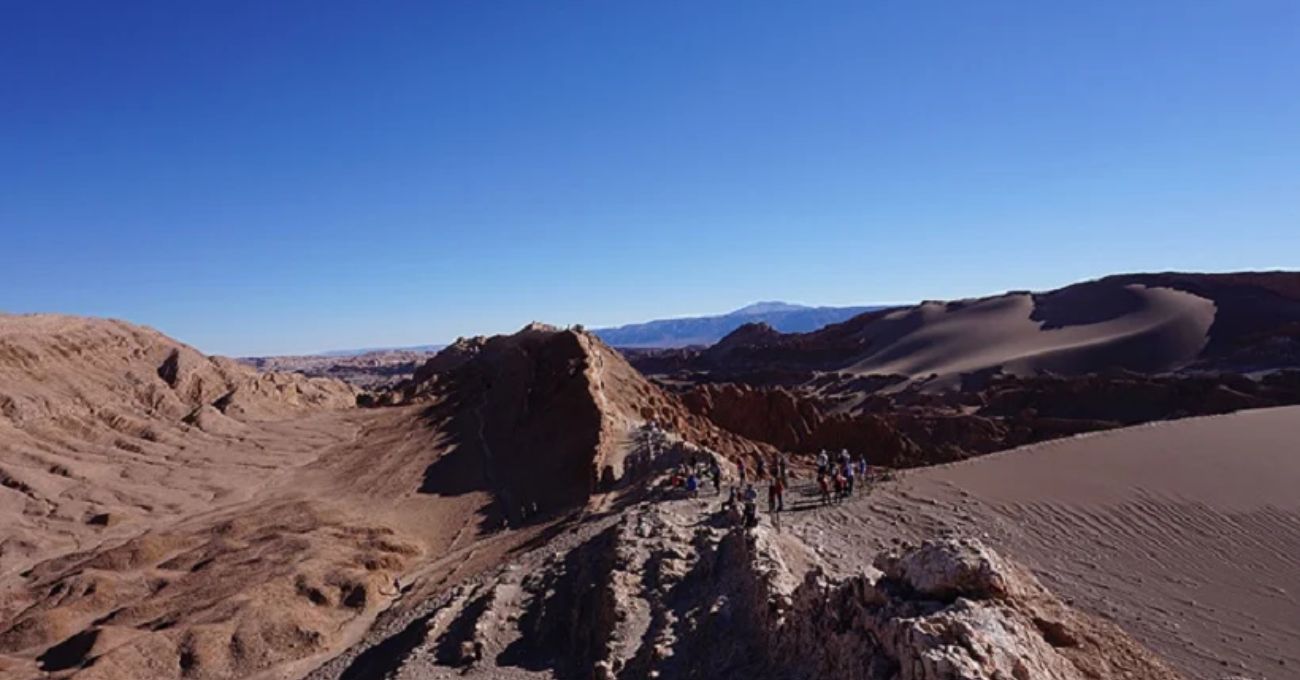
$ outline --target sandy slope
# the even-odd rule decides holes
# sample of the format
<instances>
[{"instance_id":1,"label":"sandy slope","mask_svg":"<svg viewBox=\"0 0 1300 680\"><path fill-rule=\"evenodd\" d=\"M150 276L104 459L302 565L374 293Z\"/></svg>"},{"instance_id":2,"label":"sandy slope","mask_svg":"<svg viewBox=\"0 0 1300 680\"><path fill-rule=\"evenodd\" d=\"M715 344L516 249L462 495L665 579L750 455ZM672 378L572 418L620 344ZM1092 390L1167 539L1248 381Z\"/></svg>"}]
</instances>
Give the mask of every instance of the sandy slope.
<instances>
[{"instance_id":1,"label":"sandy slope","mask_svg":"<svg viewBox=\"0 0 1300 680\"><path fill-rule=\"evenodd\" d=\"M1300 408L1290 407L1148 425L1040 444L941 467L913 471L854 503L822 510L794 521L795 532L830 537L828 551L849 553L862 545L886 545L895 537L917 538L943 532L982 535L1002 553L1029 565L1046 585L1083 609L1112 620L1193 678L1216 679L1232 675L1271 680L1300 679Z\"/></svg>"},{"instance_id":2,"label":"sandy slope","mask_svg":"<svg viewBox=\"0 0 1300 680\"><path fill-rule=\"evenodd\" d=\"M1177 290L1133 285L1125 288L1135 298L1133 308L1110 319L1077 323L1058 322L1036 317L1035 301L1030 294L1013 294L963 303L928 303L886 314L866 334L873 351L846 370L862 374L901 374L915 379L936 375L947 385L961 374L999 367L1010 374L1031 375L1042 370L1075 374L1115 366L1147 371L1177 368L1191 362L1204 346L1216 311L1212 301Z\"/></svg>"},{"instance_id":3,"label":"sandy slope","mask_svg":"<svg viewBox=\"0 0 1300 680\"><path fill-rule=\"evenodd\" d=\"M1050 586L1097 612L1121 621L1128 630L1197 677L1217 677L1225 669L1265 678L1300 678L1300 457L1300 408L1281 408L1144 427L1050 444L923 473L916 478L919 492L951 497L964 491L980 504L979 512L1007 551L1039 567Z\"/></svg>"}]
</instances>

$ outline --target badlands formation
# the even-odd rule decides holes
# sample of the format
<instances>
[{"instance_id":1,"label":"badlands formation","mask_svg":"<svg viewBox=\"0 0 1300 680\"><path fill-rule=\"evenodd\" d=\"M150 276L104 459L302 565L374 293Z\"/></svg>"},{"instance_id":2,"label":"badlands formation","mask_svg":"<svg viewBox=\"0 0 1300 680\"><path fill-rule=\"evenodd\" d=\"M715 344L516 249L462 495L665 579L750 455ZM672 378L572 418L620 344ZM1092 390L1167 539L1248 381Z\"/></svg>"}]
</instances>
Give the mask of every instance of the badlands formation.
<instances>
[{"instance_id":1,"label":"badlands formation","mask_svg":"<svg viewBox=\"0 0 1300 680\"><path fill-rule=\"evenodd\" d=\"M864 678L890 680L1085 678L1300 678L1300 406L1300 275L1293 274L1121 276L1054 291L871 312L813 333L785 334L744 326L711 348L620 353L585 331L532 325L513 335L459 341L383 388L253 368L206 355L152 330L120 322L45 315L0 317L0 678L32 678ZM727 486L780 452L792 454L787 509L746 529L720 510ZM823 447L849 448L890 469L846 501L822 506L810 477L810 454ZM712 459L724 470L724 493L687 494L667 481L676 465Z\"/></svg>"}]
</instances>

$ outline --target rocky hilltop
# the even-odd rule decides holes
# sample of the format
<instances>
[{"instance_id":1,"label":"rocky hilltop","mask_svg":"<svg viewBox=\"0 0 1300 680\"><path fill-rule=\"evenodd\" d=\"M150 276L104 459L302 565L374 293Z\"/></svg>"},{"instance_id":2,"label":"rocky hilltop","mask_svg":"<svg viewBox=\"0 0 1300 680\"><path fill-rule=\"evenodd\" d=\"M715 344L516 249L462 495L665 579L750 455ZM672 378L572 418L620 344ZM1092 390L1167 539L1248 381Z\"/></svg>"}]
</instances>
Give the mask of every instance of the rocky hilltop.
<instances>
[{"instance_id":1,"label":"rocky hilltop","mask_svg":"<svg viewBox=\"0 0 1300 680\"><path fill-rule=\"evenodd\" d=\"M461 340L445 349L417 369L413 377L376 401L389 404L430 404L425 416L474 445L460 449L467 455L471 449L514 520L519 508L551 510L577 507L598 491L611 489L648 468L649 461L631 457L629 435L651 421L696 444L737 459L759 453L773 454L773 448L740 437L687 410L677 397L653 384L592 333L533 324L513 335ZM430 484L438 484L436 471L429 471ZM442 465L458 464L449 457Z\"/></svg>"}]
</instances>

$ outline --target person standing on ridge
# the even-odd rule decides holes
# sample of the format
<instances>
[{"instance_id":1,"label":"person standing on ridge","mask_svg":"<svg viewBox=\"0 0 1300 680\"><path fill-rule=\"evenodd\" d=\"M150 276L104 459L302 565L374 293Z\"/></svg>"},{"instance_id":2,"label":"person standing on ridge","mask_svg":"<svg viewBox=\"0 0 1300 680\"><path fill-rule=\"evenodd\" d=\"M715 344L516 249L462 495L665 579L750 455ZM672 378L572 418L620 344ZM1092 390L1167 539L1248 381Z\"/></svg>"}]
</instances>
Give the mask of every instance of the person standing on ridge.
<instances>
[{"instance_id":1,"label":"person standing on ridge","mask_svg":"<svg viewBox=\"0 0 1300 680\"><path fill-rule=\"evenodd\" d=\"M757 525L758 521L757 514L757 492L752 484L748 484L745 488L744 495L744 523L747 528L751 528Z\"/></svg>"}]
</instances>

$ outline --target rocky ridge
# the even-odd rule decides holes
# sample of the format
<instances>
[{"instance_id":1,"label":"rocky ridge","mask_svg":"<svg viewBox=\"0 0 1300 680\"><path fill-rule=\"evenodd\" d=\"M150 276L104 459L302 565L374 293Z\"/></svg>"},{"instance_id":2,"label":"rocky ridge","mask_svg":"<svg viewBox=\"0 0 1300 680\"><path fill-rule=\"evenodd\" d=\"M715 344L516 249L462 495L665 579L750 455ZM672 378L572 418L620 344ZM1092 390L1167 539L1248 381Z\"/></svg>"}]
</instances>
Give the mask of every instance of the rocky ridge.
<instances>
[{"instance_id":1,"label":"rocky ridge","mask_svg":"<svg viewBox=\"0 0 1300 680\"><path fill-rule=\"evenodd\" d=\"M856 576L833 578L820 568L811 548L765 525L751 531L732 527L719 515L699 515L700 505L692 500L639 503L573 538L520 557L477 582L461 586L372 648L385 650L322 668L312 678L599 678L835 678L885 680L949 680L1127 678L1171 679L1179 676L1112 625L1075 611L1055 598L1031 576L973 539L938 539L884 553Z\"/></svg>"}]
</instances>

